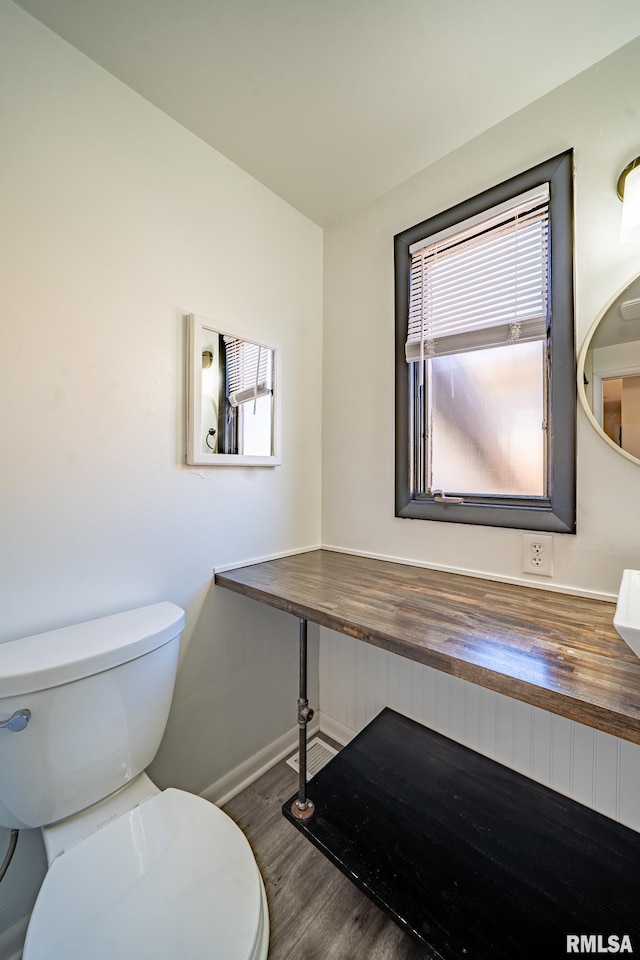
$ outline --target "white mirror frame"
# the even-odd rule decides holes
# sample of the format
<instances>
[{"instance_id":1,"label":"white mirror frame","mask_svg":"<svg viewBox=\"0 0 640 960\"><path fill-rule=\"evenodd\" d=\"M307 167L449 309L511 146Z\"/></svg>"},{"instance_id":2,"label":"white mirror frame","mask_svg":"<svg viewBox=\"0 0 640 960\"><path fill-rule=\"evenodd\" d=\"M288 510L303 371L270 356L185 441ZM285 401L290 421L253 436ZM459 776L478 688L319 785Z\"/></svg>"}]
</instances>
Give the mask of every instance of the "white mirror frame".
<instances>
[{"instance_id":1,"label":"white mirror frame","mask_svg":"<svg viewBox=\"0 0 640 960\"><path fill-rule=\"evenodd\" d=\"M636 465L640 464L640 460L616 444L605 432L591 408L587 398L584 382L586 359L593 338L602 320L614 303L633 282L634 277L619 289L608 301L599 313L588 330L579 353L577 367L577 390L580 403L587 418L600 437L617 453ZM602 393L601 379L597 377L598 381L594 386L594 395ZM636 372L635 369L626 369L618 371L619 375L623 375Z\"/></svg>"},{"instance_id":2,"label":"white mirror frame","mask_svg":"<svg viewBox=\"0 0 640 960\"><path fill-rule=\"evenodd\" d=\"M279 351L275 345L262 343L252 335L226 327L222 329L215 321L190 313L186 318L187 324L187 396L186 400L187 416L187 442L186 463L192 465L257 466L275 466L281 464L279 437L280 410L279 403ZM273 407L272 426L272 455L266 456L235 454L212 453L208 454L202 452L200 441L202 426L202 359L204 330L214 334L229 336L249 342L273 351L274 357Z\"/></svg>"}]
</instances>

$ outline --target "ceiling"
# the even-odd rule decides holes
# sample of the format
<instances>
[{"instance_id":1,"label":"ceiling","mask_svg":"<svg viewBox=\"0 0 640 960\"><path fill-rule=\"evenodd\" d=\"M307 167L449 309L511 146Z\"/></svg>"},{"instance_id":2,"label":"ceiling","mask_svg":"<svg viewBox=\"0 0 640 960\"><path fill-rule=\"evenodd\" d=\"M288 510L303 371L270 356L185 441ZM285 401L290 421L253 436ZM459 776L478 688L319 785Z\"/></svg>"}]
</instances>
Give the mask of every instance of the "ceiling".
<instances>
[{"instance_id":1,"label":"ceiling","mask_svg":"<svg viewBox=\"0 0 640 960\"><path fill-rule=\"evenodd\" d=\"M326 226L379 195L640 35L640 4L635 0L378 0L60 0L17 0L18 5L317 223Z\"/></svg>"}]
</instances>

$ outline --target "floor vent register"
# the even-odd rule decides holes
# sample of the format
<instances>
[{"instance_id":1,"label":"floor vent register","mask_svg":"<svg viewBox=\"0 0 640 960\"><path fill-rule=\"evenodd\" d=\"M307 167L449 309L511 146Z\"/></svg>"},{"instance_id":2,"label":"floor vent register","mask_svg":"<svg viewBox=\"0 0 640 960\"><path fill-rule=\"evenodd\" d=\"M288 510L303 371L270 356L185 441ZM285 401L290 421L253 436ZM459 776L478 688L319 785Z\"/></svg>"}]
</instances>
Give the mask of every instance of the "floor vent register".
<instances>
[{"instance_id":1,"label":"floor vent register","mask_svg":"<svg viewBox=\"0 0 640 960\"><path fill-rule=\"evenodd\" d=\"M307 744L307 773L306 777L307 782L332 759L337 754L337 750L332 747L319 737L315 737ZM294 769L296 773L299 773L299 756L298 751L286 760L287 764Z\"/></svg>"}]
</instances>

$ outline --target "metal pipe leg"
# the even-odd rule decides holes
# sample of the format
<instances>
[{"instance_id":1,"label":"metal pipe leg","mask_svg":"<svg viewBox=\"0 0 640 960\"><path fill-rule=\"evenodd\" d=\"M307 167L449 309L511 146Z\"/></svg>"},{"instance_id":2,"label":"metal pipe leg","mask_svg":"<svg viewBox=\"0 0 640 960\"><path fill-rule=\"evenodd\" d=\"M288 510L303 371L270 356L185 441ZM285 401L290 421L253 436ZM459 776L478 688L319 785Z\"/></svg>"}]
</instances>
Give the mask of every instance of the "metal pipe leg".
<instances>
[{"instance_id":1,"label":"metal pipe leg","mask_svg":"<svg viewBox=\"0 0 640 960\"><path fill-rule=\"evenodd\" d=\"M292 815L298 819L306 819L312 816L314 812L314 804L306 796L307 754L307 725L313 717L314 711L309 708L307 696L307 620L302 618L299 622L299 686L298 709L299 743L299 783L298 796L293 802L291 808Z\"/></svg>"}]
</instances>

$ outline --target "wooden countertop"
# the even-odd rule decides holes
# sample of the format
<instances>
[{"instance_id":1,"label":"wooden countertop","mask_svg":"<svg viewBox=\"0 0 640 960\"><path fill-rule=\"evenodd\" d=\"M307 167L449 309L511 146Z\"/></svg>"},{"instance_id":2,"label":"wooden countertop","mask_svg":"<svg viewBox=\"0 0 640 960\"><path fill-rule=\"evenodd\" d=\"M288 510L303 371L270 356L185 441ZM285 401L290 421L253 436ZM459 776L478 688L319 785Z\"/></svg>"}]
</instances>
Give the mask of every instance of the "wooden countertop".
<instances>
[{"instance_id":1,"label":"wooden countertop","mask_svg":"<svg viewBox=\"0 0 640 960\"><path fill-rule=\"evenodd\" d=\"M607 602L323 550L317 550L215 574L216 584L277 608L474 683L636 743L640 743L640 662L613 628L614 605Z\"/></svg>"}]
</instances>

